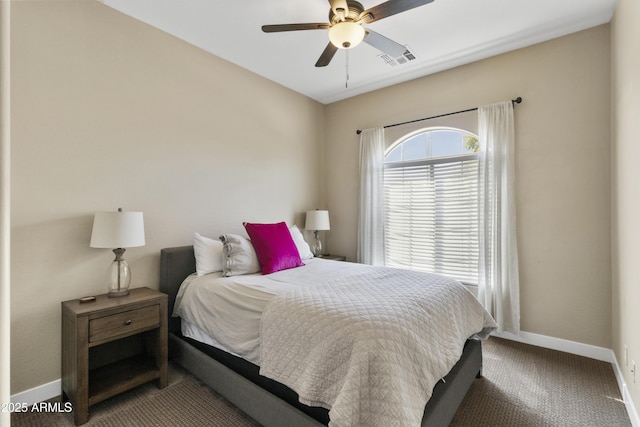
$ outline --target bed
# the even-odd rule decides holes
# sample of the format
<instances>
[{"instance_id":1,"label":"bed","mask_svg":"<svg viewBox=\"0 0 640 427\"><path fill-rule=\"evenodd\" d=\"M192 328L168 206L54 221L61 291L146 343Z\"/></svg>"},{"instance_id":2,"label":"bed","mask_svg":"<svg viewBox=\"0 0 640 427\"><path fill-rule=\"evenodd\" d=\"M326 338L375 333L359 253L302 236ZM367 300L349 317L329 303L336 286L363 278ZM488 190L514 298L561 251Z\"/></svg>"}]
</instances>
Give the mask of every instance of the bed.
<instances>
[{"instance_id":1,"label":"bed","mask_svg":"<svg viewBox=\"0 0 640 427\"><path fill-rule=\"evenodd\" d=\"M224 351L217 346L208 344L184 335L180 317L169 318L169 353L171 359L192 373L262 425L272 427L287 425L317 427L328 424L330 412L322 402L315 402L311 399L305 399L286 385L259 374L265 367ZM428 401L421 412L421 419L418 423L423 426L445 426L449 424L456 410L474 379L481 375L482 357L480 340L476 338L462 339L460 356L449 371L440 377L434 387L430 388ZM182 283L197 270L193 245L161 249L161 262L160 290L169 295L169 307L174 307ZM484 321L482 330L474 331L485 337L493 328L490 317ZM321 262L333 263L338 261L313 260L307 261L308 269ZM349 425L349 421L337 424L331 413L331 425ZM275 351L279 361L283 354L276 351L283 343L277 343ZM290 334L295 334L297 328L293 328ZM311 404L305 406L300 400ZM285 365L285 369L291 369L290 365ZM276 304L270 301L269 307ZM261 355L268 351L262 349Z\"/></svg>"}]
</instances>

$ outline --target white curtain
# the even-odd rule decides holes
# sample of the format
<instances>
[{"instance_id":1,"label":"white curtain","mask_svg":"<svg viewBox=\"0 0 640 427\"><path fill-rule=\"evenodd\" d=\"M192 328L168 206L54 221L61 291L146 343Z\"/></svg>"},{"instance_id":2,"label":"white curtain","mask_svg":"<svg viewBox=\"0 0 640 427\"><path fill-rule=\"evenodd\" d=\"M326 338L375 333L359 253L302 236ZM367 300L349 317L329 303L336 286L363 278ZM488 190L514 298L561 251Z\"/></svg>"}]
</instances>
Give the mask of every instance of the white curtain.
<instances>
[{"instance_id":1,"label":"white curtain","mask_svg":"<svg viewBox=\"0 0 640 427\"><path fill-rule=\"evenodd\" d=\"M357 262L379 266L384 264L384 240L383 236L384 208L383 196L384 192L384 172L383 168L384 154L384 128L364 129L360 135L360 194L358 230Z\"/></svg>"},{"instance_id":2,"label":"white curtain","mask_svg":"<svg viewBox=\"0 0 640 427\"><path fill-rule=\"evenodd\" d=\"M478 117L480 151L479 174L479 240L480 246L479 269L479 300L492 315L498 324L498 331L519 334L520 328L519 286L514 189L514 127L513 104L509 101L480 107Z\"/></svg>"}]
</instances>

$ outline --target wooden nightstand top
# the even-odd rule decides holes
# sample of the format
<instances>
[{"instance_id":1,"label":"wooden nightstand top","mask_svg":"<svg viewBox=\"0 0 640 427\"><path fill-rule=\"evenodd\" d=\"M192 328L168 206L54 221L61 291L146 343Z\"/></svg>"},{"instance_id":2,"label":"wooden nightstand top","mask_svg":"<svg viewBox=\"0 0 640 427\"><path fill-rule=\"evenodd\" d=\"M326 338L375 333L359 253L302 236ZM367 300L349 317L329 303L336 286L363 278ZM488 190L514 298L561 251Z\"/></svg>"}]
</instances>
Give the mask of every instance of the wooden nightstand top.
<instances>
[{"instance_id":1,"label":"wooden nightstand top","mask_svg":"<svg viewBox=\"0 0 640 427\"><path fill-rule=\"evenodd\" d=\"M144 305L150 301L158 299L166 299L167 295L158 291L153 290L149 288L143 287L137 288L130 289L129 295L118 297L110 297L106 294L96 296L95 301L81 303L79 299L75 299L62 302L63 310L67 310L77 315L85 315L91 313L96 313L106 311L116 310L123 306L129 306Z\"/></svg>"},{"instance_id":2,"label":"wooden nightstand top","mask_svg":"<svg viewBox=\"0 0 640 427\"><path fill-rule=\"evenodd\" d=\"M346 261L346 256L329 254L325 254L317 256L317 258L339 261Z\"/></svg>"}]
</instances>

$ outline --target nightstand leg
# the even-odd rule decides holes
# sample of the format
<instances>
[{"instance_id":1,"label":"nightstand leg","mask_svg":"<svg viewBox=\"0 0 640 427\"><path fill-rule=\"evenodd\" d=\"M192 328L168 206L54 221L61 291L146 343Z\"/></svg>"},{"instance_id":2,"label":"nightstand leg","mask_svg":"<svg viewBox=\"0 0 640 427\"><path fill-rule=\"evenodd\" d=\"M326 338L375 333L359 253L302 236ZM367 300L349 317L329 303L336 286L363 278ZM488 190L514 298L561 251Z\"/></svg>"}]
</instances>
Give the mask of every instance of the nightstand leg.
<instances>
[{"instance_id":1,"label":"nightstand leg","mask_svg":"<svg viewBox=\"0 0 640 427\"><path fill-rule=\"evenodd\" d=\"M168 385L168 323L164 321L160 323L159 334L157 338L157 362L159 365L160 375L158 381L158 387L162 389ZM168 319L168 310L167 301L163 300L160 304L160 319Z\"/></svg>"},{"instance_id":2,"label":"nightstand leg","mask_svg":"<svg viewBox=\"0 0 640 427\"><path fill-rule=\"evenodd\" d=\"M77 402L73 409L74 415L74 422L76 426L84 424L88 422L89 416L88 407L87 403L81 404L81 402Z\"/></svg>"},{"instance_id":3,"label":"nightstand leg","mask_svg":"<svg viewBox=\"0 0 640 427\"><path fill-rule=\"evenodd\" d=\"M77 380L76 399L74 407L74 415L75 425L85 424L89 418L89 353L87 332L88 330L88 317L82 317L77 319L77 339L78 345L77 350Z\"/></svg>"}]
</instances>

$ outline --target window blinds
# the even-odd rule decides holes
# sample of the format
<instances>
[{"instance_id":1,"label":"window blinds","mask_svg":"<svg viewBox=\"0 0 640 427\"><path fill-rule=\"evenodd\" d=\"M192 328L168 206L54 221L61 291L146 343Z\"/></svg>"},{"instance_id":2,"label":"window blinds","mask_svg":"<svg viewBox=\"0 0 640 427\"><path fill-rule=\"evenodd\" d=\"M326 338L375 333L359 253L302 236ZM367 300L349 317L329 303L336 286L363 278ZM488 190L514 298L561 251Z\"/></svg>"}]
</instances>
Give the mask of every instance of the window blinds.
<instances>
[{"instance_id":1,"label":"window blinds","mask_svg":"<svg viewBox=\"0 0 640 427\"><path fill-rule=\"evenodd\" d=\"M387 163L384 170L385 206L384 224L385 254L385 264L392 267L405 268L448 275L466 283L478 283L478 223L477 212L478 158L477 154L463 156L407 162Z\"/></svg>"}]
</instances>

